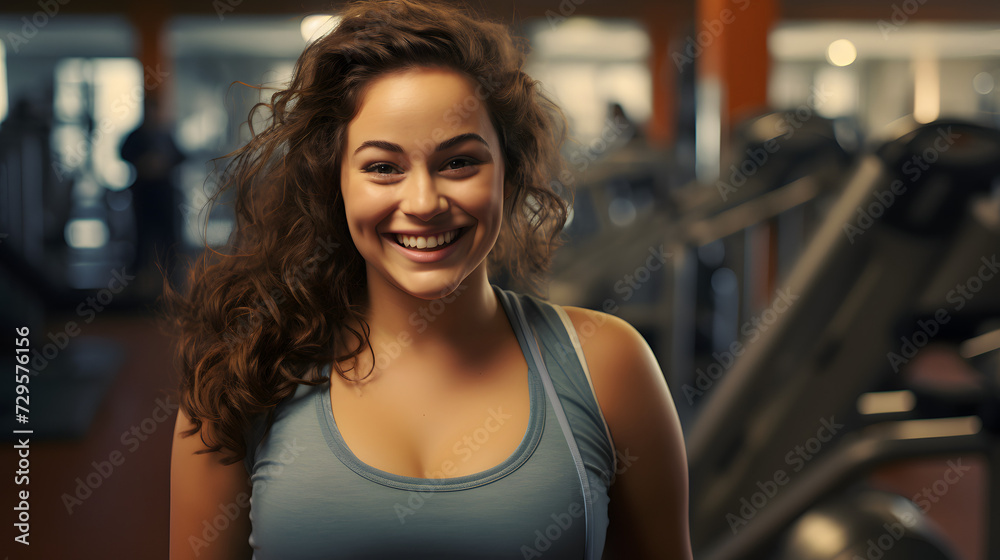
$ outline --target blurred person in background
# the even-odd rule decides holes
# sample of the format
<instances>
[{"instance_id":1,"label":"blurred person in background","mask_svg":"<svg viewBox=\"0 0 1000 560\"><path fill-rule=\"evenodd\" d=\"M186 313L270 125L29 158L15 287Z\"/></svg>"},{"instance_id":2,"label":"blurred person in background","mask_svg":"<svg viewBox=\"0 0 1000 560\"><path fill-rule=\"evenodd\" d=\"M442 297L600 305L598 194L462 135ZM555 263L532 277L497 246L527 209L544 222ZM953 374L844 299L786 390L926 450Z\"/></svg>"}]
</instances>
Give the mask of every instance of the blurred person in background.
<instances>
[{"instance_id":1,"label":"blurred person in background","mask_svg":"<svg viewBox=\"0 0 1000 560\"><path fill-rule=\"evenodd\" d=\"M145 293L155 293L158 289L156 266L161 264L169 279L176 256L177 225L179 210L179 198L174 185L174 171L184 158L174 141L158 98L151 95L144 100L144 117L141 125L127 136L121 147L121 157L135 168L135 180L130 188L135 215L136 233L136 251L133 265L137 271L138 284Z\"/></svg>"}]
</instances>

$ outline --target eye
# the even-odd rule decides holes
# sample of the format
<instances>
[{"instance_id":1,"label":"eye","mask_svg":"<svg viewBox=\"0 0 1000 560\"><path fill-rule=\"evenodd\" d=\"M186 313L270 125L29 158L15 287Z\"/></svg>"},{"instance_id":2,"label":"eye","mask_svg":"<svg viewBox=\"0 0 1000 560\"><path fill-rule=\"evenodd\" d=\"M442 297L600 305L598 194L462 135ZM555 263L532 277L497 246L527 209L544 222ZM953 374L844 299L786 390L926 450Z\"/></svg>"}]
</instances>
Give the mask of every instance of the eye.
<instances>
[{"instance_id":1,"label":"eye","mask_svg":"<svg viewBox=\"0 0 1000 560\"><path fill-rule=\"evenodd\" d=\"M460 157L449 160L443 167L442 171L456 172L451 174L456 175L464 176L474 171L476 166L480 163L479 161L469 157Z\"/></svg>"},{"instance_id":2,"label":"eye","mask_svg":"<svg viewBox=\"0 0 1000 560\"><path fill-rule=\"evenodd\" d=\"M387 175L400 172L392 165L384 162L378 162L370 165L364 168L364 172L379 175Z\"/></svg>"}]
</instances>

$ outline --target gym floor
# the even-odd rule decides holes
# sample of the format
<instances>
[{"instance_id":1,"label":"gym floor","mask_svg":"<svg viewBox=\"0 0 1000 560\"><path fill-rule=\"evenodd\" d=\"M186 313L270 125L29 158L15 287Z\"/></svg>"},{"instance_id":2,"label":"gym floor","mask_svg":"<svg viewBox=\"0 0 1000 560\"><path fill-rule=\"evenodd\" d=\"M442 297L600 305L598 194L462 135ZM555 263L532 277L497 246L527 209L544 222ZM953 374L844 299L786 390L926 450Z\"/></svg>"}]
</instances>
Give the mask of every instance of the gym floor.
<instances>
[{"instance_id":1,"label":"gym floor","mask_svg":"<svg viewBox=\"0 0 1000 560\"><path fill-rule=\"evenodd\" d=\"M159 332L149 315L133 313L113 315L109 312L101 315L80 334L88 336L103 337L119 342L126 350L125 362L109 387L85 436L77 440L53 440L33 439L30 445L30 555L17 557L46 559L63 558L85 559L132 558L156 559L167 557L169 506L169 463L176 399L171 393L173 386L169 339ZM12 466L17 463L16 450L9 444L0 448L0 463ZM67 318L54 317L47 332L55 332L65 324ZM5 531L13 531L11 523L3 523ZM4 541L13 542L13 534Z\"/></svg>"}]
</instances>

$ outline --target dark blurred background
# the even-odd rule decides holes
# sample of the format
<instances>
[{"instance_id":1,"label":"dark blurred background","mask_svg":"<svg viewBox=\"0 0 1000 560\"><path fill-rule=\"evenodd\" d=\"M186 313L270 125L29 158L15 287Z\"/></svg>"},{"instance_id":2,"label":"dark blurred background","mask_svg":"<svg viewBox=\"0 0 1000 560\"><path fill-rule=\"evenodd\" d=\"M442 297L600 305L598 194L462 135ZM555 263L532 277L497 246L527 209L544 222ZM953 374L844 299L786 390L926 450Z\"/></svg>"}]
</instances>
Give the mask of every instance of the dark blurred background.
<instances>
[{"instance_id":1,"label":"dark blurred background","mask_svg":"<svg viewBox=\"0 0 1000 560\"><path fill-rule=\"evenodd\" d=\"M613 312L636 326L657 354L690 441L693 540L698 558L998 558L995 420L1000 279L991 282L997 247L1000 77L1000 4L992 0L660 0L477 0L471 6L514 27L532 46L526 69L566 110L574 140L565 148L575 200L565 246L555 262L549 296L555 302ZM210 0L134 3L117 0L6 0L0 10L0 312L11 369L18 328L30 328L30 414L18 421L16 378L3 386L5 492L2 548L10 558L166 558L167 551L169 446L177 403L170 343L153 323L164 275L182 283L184 259L226 242L233 222L227 207L206 208L215 177L211 161L247 141L246 115L261 93L242 84L283 84L306 43L337 23L337 2ZM30 429L30 486L9 483L18 467L17 429ZM18 496L30 488L30 547L15 543ZM916 504L921 519L898 538L886 528ZM829 438L810 438L831 416L847 426ZM955 460L972 466L957 479L950 469ZM768 474L780 470L791 478L787 486Z\"/></svg>"}]
</instances>

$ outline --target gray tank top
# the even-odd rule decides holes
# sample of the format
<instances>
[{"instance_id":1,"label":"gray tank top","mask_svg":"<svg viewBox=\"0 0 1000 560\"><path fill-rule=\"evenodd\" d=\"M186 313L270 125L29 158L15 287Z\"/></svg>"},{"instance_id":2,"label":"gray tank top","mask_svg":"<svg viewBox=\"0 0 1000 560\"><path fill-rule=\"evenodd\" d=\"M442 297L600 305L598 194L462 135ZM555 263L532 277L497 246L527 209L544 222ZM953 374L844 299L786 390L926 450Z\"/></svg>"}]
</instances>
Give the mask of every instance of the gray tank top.
<instances>
[{"instance_id":1,"label":"gray tank top","mask_svg":"<svg viewBox=\"0 0 1000 560\"><path fill-rule=\"evenodd\" d=\"M347 446L338 429L331 408L328 384L299 387L295 394L278 406L269 432L261 421L247 434L248 452L245 463L252 482L250 543L256 560L360 559L547 559L600 560L608 524L608 491L616 470L616 456L608 427L600 411L575 329L562 309L534 297L494 288L529 365L530 412L527 430L519 446L505 461L487 470L461 477L428 479L403 476L376 469L360 461Z\"/></svg>"}]
</instances>

